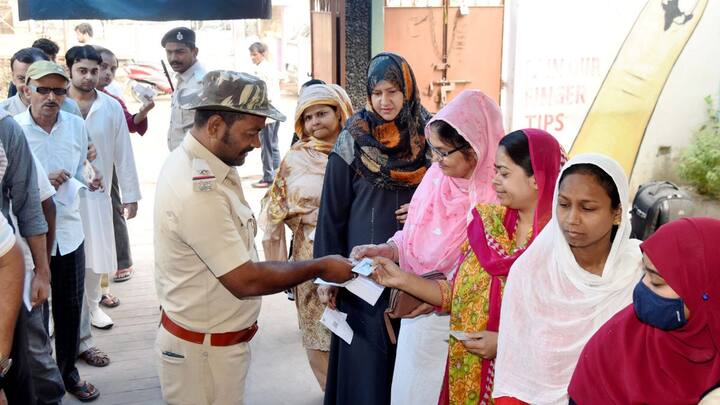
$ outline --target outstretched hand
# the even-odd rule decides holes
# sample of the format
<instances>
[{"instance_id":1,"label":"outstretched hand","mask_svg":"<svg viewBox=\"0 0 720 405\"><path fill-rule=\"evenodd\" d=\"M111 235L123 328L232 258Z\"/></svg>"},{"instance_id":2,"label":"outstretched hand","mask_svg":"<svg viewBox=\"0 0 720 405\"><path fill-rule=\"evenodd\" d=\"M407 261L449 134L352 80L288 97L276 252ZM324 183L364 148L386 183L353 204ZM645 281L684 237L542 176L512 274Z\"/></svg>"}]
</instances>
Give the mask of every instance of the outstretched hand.
<instances>
[{"instance_id":1,"label":"outstretched hand","mask_svg":"<svg viewBox=\"0 0 720 405\"><path fill-rule=\"evenodd\" d=\"M360 260L366 257L374 257L379 256L384 257L390 259L394 259L394 251L393 246L387 243L376 245L371 244L355 246L351 251L349 256L351 259Z\"/></svg>"},{"instance_id":2,"label":"outstretched hand","mask_svg":"<svg viewBox=\"0 0 720 405\"><path fill-rule=\"evenodd\" d=\"M373 258L374 270L371 277L375 282L386 287L397 288L403 289L401 288L405 283L407 273L403 272L395 262L387 258L378 256Z\"/></svg>"},{"instance_id":3,"label":"outstretched hand","mask_svg":"<svg viewBox=\"0 0 720 405\"><path fill-rule=\"evenodd\" d=\"M331 256L326 256L320 259L321 261L322 271L320 275L323 280L336 283L343 283L351 279L356 274L351 271L353 267L348 259L338 255L333 255Z\"/></svg>"}]
</instances>

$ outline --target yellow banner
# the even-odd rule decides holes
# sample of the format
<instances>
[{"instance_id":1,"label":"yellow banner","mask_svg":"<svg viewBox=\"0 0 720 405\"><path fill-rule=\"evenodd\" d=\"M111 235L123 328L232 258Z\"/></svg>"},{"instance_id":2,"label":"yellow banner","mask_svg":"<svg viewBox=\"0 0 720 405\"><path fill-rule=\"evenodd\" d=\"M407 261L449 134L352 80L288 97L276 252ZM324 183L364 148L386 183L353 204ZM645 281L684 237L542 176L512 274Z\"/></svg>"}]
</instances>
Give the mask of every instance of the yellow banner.
<instances>
[{"instance_id":1,"label":"yellow banner","mask_svg":"<svg viewBox=\"0 0 720 405\"><path fill-rule=\"evenodd\" d=\"M704 12L708 0L698 0L692 10L679 10L677 0L649 0L631 29L608 73L587 115L571 148L570 155L589 152L603 153L616 159L630 176L647 127L661 93L674 65Z\"/></svg>"}]
</instances>

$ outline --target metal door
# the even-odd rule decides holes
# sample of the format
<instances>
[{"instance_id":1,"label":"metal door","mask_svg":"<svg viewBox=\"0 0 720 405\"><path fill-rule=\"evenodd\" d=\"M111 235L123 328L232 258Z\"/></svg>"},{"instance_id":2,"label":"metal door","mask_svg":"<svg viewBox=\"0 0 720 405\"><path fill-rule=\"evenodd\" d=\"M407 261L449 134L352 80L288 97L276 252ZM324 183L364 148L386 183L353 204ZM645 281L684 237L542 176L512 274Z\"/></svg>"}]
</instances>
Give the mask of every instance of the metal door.
<instances>
[{"instance_id":1,"label":"metal door","mask_svg":"<svg viewBox=\"0 0 720 405\"><path fill-rule=\"evenodd\" d=\"M344 0L311 0L310 6L311 16L312 72L312 77L330 83L342 83L344 75L344 63L340 60L344 49L344 37L342 33L344 29L342 22L344 14Z\"/></svg>"},{"instance_id":2,"label":"metal door","mask_svg":"<svg viewBox=\"0 0 720 405\"><path fill-rule=\"evenodd\" d=\"M435 112L464 89L480 89L497 102L500 98L503 27L504 9L500 1L498 6L472 7L450 7L449 0L444 0L444 7L393 7L386 4L384 20L384 33L385 49L399 54L406 58L412 67L416 77L424 106L428 109Z\"/></svg>"}]
</instances>

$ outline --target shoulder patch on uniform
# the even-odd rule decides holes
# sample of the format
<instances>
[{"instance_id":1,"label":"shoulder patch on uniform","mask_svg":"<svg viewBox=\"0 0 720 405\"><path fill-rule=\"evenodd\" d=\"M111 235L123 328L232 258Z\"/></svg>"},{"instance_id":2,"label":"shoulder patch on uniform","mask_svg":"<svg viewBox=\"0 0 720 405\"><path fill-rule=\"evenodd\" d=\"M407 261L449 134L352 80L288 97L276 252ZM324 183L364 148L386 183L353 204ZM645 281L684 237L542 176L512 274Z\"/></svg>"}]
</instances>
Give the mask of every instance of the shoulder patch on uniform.
<instances>
[{"instance_id":1,"label":"shoulder patch on uniform","mask_svg":"<svg viewBox=\"0 0 720 405\"><path fill-rule=\"evenodd\" d=\"M205 159L193 159L193 175L192 179L193 185L193 190L197 192L212 191L216 186L216 178Z\"/></svg>"}]
</instances>

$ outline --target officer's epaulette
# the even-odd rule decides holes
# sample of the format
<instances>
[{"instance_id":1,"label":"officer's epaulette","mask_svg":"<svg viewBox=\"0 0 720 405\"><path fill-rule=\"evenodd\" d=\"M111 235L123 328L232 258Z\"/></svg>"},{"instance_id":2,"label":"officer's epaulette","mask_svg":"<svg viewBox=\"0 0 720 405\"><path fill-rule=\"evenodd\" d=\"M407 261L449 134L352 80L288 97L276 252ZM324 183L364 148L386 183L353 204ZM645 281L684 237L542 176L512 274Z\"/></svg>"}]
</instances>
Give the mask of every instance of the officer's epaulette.
<instances>
[{"instance_id":1,"label":"officer's epaulette","mask_svg":"<svg viewBox=\"0 0 720 405\"><path fill-rule=\"evenodd\" d=\"M214 189L216 185L216 178L205 159L193 159L193 175L192 179L194 191L210 191Z\"/></svg>"}]
</instances>

